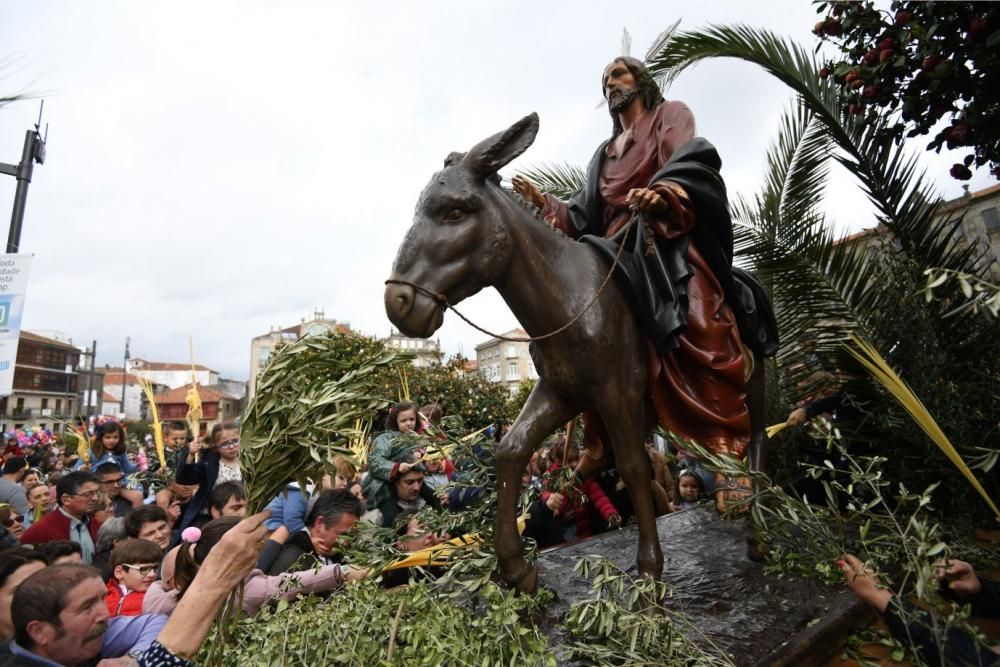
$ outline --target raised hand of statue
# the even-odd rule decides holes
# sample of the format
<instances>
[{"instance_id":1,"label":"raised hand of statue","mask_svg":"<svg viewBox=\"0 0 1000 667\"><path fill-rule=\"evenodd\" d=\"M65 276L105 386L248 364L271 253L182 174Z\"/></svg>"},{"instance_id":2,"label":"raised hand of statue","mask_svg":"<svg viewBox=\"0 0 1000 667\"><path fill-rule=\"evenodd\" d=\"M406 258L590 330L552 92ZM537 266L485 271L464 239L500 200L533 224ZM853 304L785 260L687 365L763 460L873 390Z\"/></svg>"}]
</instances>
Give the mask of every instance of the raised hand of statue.
<instances>
[{"instance_id":1,"label":"raised hand of statue","mask_svg":"<svg viewBox=\"0 0 1000 667\"><path fill-rule=\"evenodd\" d=\"M653 190L646 188L639 188L637 189L631 189L626 197L625 202L633 212L639 212L652 215L662 215L668 212L669 208L667 201Z\"/></svg>"},{"instance_id":2,"label":"raised hand of statue","mask_svg":"<svg viewBox=\"0 0 1000 667\"><path fill-rule=\"evenodd\" d=\"M517 175L512 178L512 184L515 190L519 194L525 199L540 209L544 208L545 204L545 199L540 190L533 183L522 176Z\"/></svg>"}]
</instances>

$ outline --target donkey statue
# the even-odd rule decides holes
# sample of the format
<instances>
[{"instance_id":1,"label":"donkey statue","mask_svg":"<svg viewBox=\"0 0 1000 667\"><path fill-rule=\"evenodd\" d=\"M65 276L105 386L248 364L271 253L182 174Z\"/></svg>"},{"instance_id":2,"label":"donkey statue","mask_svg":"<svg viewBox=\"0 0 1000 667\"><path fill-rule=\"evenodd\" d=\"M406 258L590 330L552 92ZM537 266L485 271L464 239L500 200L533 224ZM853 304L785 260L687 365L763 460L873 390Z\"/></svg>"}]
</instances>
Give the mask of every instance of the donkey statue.
<instances>
[{"instance_id":1,"label":"donkey statue","mask_svg":"<svg viewBox=\"0 0 1000 667\"><path fill-rule=\"evenodd\" d=\"M399 330L412 337L430 337L442 324L446 304L457 304L488 286L496 288L530 337L552 332L586 311L558 334L532 343L531 354L540 378L516 420L498 446L496 460L500 499L494 540L502 579L524 591L535 590L537 571L524 559L516 518L522 471L545 437L586 409L598 412L606 427L616 466L626 486L637 517L639 536L637 563L640 573L659 579L664 561L657 532L644 437L657 423L646 394L647 370L643 335L624 293L614 280L606 281L609 265L589 244L579 243L552 229L533 207L500 186L497 171L523 153L534 142L538 129L538 115L532 114L478 144L465 154L452 153L420 194L413 223L400 246L384 296L387 315ZM761 420L754 418L754 400L748 400L755 431L763 431Z\"/></svg>"}]
</instances>

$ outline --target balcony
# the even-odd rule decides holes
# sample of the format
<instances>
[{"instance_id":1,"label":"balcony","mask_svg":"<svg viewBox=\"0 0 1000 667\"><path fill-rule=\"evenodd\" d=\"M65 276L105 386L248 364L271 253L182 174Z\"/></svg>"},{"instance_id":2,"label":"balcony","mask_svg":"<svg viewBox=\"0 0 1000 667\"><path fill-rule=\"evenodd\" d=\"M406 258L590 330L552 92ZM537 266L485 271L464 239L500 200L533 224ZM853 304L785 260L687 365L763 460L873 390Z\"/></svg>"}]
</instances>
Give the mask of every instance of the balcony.
<instances>
[{"instance_id":1,"label":"balcony","mask_svg":"<svg viewBox=\"0 0 1000 667\"><path fill-rule=\"evenodd\" d=\"M44 419L69 420L75 418L76 414L68 412L64 409L57 410L50 408L40 409L42 408L9 408L4 416L7 419Z\"/></svg>"}]
</instances>

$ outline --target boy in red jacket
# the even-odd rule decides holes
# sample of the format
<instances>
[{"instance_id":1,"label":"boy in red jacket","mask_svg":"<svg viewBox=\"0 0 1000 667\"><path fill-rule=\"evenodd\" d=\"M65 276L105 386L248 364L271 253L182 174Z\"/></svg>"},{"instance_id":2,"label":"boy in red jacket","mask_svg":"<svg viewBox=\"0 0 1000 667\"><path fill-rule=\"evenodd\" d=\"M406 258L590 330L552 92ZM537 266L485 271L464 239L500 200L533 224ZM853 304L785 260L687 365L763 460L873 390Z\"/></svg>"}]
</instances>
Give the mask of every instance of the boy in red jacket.
<instances>
[{"instance_id":1,"label":"boy in red jacket","mask_svg":"<svg viewBox=\"0 0 1000 667\"><path fill-rule=\"evenodd\" d=\"M142 614L142 603L146 591L157 578L163 555L162 550L154 543L146 540L130 538L118 544L113 550L111 560L113 575L108 581L105 601L111 616L135 616Z\"/></svg>"}]
</instances>

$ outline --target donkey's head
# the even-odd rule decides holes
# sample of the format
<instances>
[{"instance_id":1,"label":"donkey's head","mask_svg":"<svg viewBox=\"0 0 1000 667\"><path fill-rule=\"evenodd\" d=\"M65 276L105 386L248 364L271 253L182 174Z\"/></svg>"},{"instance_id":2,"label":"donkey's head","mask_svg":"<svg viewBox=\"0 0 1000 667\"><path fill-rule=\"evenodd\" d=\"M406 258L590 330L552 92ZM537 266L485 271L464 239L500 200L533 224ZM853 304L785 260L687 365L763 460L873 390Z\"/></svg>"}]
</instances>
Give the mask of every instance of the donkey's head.
<instances>
[{"instance_id":1,"label":"donkey's head","mask_svg":"<svg viewBox=\"0 0 1000 667\"><path fill-rule=\"evenodd\" d=\"M512 242L504 217L514 200L500 190L498 170L524 152L532 143L538 131L538 116L533 112L506 130L479 143L466 154L452 153L445 161L445 168L433 176L418 199L413 223L400 246L384 296L387 316L401 331L408 336L429 337L442 325L443 305L429 294L440 295L455 304L502 279L510 263Z\"/></svg>"}]
</instances>

